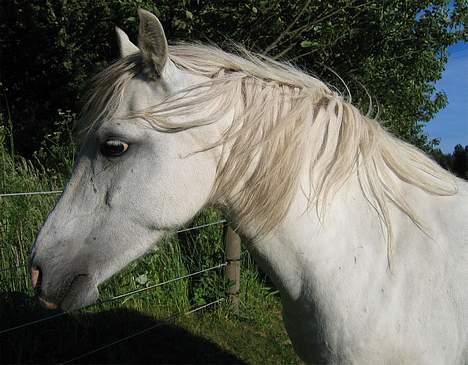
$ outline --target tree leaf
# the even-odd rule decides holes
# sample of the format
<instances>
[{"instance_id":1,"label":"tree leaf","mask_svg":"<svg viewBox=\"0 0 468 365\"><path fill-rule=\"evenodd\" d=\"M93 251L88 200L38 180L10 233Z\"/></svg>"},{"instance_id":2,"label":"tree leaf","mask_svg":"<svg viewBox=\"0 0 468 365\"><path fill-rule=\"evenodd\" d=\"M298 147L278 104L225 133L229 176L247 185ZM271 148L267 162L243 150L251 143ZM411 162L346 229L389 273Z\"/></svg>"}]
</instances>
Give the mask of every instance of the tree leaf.
<instances>
[{"instance_id":1,"label":"tree leaf","mask_svg":"<svg viewBox=\"0 0 468 365\"><path fill-rule=\"evenodd\" d=\"M305 40L300 43L300 44L302 48L308 48L315 47L319 45L318 42L307 40Z\"/></svg>"}]
</instances>

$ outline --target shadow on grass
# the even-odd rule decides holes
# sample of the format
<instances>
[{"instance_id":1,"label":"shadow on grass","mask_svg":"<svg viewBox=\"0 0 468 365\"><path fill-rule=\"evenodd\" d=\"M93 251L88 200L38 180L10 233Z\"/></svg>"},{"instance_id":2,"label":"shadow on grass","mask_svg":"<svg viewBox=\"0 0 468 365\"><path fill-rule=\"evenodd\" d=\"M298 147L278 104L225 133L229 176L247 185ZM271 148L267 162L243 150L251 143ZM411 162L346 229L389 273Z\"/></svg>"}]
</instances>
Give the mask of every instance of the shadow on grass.
<instances>
[{"instance_id":1,"label":"shadow on grass","mask_svg":"<svg viewBox=\"0 0 468 365\"><path fill-rule=\"evenodd\" d=\"M165 364L244 364L241 360L206 339L194 335L185 330L174 325L158 321L151 317L126 309L117 309L90 314L67 315L0 335L0 363L60 363L160 323L160 325L150 331L80 359L75 363L125 363L138 364L142 363ZM0 294L0 330L49 316L53 313L41 309L32 298L19 293Z\"/></svg>"}]
</instances>

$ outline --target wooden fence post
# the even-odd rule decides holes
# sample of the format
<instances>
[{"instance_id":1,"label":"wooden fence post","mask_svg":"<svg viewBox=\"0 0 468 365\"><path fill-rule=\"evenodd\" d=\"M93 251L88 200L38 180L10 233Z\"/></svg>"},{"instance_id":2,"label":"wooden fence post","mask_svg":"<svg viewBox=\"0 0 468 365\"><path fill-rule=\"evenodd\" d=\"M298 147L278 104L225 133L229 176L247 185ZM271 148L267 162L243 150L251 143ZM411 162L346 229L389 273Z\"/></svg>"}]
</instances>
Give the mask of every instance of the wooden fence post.
<instances>
[{"instance_id":1,"label":"wooden fence post","mask_svg":"<svg viewBox=\"0 0 468 365\"><path fill-rule=\"evenodd\" d=\"M231 227L227 226L225 230L225 255L227 264L225 268L225 277L227 280L229 285L226 291L226 294L231 305L235 313L238 313L239 309L240 274L241 240L239 236Z\"/></svg>"}]
</instances>

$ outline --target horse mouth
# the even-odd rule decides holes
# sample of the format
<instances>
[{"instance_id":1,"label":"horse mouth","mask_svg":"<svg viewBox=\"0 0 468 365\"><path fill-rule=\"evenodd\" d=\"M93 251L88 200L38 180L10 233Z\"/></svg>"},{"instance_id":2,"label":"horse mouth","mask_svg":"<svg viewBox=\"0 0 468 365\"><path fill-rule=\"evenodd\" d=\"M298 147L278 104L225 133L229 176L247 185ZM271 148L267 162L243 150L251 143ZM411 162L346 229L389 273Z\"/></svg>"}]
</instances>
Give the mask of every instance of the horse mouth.
<instances>
[{"instance_id":1,"label":"horse mouth","mask_svg":"<svg viewBox=\"0 0 468 365\"><path fill-rule=\"evenodd\" d=\"M39 296L38 298L40 305L46 309L50 310L54 310L58 309L59 306L56 304L48 301Z\"/></svg>"},{"instance_id":2,"label":"horse mouth","mask_svg":"<svg viewBox=\"0 0 468 365\"><path fill-rule=\"evenodd\" d=\"M62 284L51 293L50 290L44 292L38 289L38 299L40 303L44 308L52 310L59 309L59 308L64 311L69 311L78 309L91 304L97 299L98 293L97 287L91 278L89 274L78 274L66 281L61 283Z\"/></svg>"}]
</instances>

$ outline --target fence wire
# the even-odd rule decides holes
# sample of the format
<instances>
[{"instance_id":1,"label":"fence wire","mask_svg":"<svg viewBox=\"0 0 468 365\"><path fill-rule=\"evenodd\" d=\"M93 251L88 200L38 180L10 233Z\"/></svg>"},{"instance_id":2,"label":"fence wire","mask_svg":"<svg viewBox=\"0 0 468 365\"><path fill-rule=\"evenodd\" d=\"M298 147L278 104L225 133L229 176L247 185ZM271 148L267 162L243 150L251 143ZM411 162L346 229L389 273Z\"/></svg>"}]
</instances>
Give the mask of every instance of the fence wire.
<instances>
[{"instance_id":1,"label":"fence wire","mask_svg":"<svg viewBox=\"0 0 468 365\"><path fill-rule=\"evenodd\" d=\"M186 312L181 312L166 318L161 322L122 338L72 358L61 364L68 364L81 359L108 348L143 334L175 320L183 315L188 315L223 302L226 298L221 298L215 301L192 309ZM185 279L199 275L203 273L221 268L227 265L227 262L192 273L175 278L146 287L121 294L106 300L100 301L80 309L81 310L94 306L100 305L147 291L159 287ZM19 329L24 328L50 320L59 318L76 311L70 312L61 312L43 318L28 322L12 327L6 329L0 330L0 335L8 333ZM59 194L63 192L62 190L55 190L53 191L19 192L15 193L1 193L0 197L30 196ZM227 223L225 219L214 222L208 223L178 230L174 233L181 233L196 230L215 225ZM25 267L28 264L24 263L20 265L4 268L0 268L0 273Z\"/></svg>"},{"instance_id":2,"label":"fence wire","mask_svg":"<svg viewBox=\"0 0 468 365\"><path fill-rule=\"evenodd\" d=\"M127 293L122 294L101 302L99 303L101 304L113 301L149 290L165 285L171 283L198 275L202 273L210 271L226 266L228 262L224 262L224 263L205 269L192 273L176 278L172 279L159 283L143 288L134 290Z\"/></svg>"},{"instance_id":3,"label":"fence wire","mask_svg":"<svg viewBox=\"0 0 468 365\"><path fill-rule=\"evenodd\" d=\"M21 196L25 196L44 195L48 195L59 194L63 192L62 190L56 190L52 191L46 191L26 192L22 192L8 193L4 193L0 194L0 197L6 197Z\"/></svg>"},{"instance_id":4,"label":"fence wire","mask_svg":"<svg viewBox=\"0 0 468 365\"><path fill-rule=\"evenodd\" d=\"M181 233L185 232L199 229L204 228L210 226L227 223L227 220L223 219L218 221L200 225L183 229L181 229L175 232L176 233Z\"/></svg>"},{"instance_id":5,"label":"fence wire","mask_svg":"<svg viewBox=\"0 0 468 365\"><path fill-rule=\"evenodd\" d=\"M98 352L133 338L143 334L152 330L158 327L166 325L170 322L172 322L184 315L188 315L225 301L225 298L221 298L217 300L201 306L197 307L186 312L181 312L166 318L161 322L155 324L149 327L134 333L134 334L126 336L120 339L107 344L72 358L60 364L63 365L68 364L81 359Z\"/></svg>"},{"instance_id":6,"label":"fence wire","mask_svg":"<svg viewBox=\"0 0 468 365\"><path fill-rule=\"evenodd\" d=\"M173 233L175 234L182 233L200 229L216 225L228 223L226 219L222 219L217 221L204 224L191 227L178 230ZM16 270L27 266L27 263L23 262L22 264L16 266L12 266L5 268L0 268L0 273L12 270Z\"/></svg>"},{"instance_id":7,"label":"fence wire","mask_svg":"<svg viewBox=\"0 0 468 365\"><path fill-rule=\"evenodd\" d=\"M71 312L61 312L53 315L42 318L32 321L28 322L12 327L6 329L0 330L0 335L7 333L12 332L16 330L34 325L43 322L53 319L58 318L70 313Z\"/></svg>"},{"instance_id":8,"label":"fence wire","mask_svg":"<svg viewBox=\"0 0 468 365\"><path fill-rule=\"evenodd\" d=\"M202 273L218 269L227 265L225 261L224 263L192 273L176 278L172 279L143 288L135 290L98 302L87 306L78 310L83 310L91 307L105 304L126 297L133 295L162 286L168 284L188 278L198 275ZM0 335L7 333L53 319L55 319L74 312L78 311L77 309L76 311L62 312L36 320L28 322L6 329L0 330Z\"/></svg>"}]
</instances>

